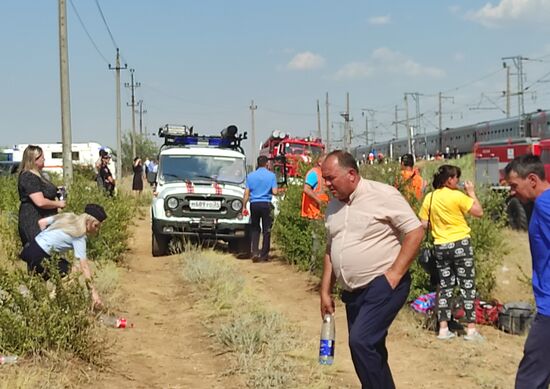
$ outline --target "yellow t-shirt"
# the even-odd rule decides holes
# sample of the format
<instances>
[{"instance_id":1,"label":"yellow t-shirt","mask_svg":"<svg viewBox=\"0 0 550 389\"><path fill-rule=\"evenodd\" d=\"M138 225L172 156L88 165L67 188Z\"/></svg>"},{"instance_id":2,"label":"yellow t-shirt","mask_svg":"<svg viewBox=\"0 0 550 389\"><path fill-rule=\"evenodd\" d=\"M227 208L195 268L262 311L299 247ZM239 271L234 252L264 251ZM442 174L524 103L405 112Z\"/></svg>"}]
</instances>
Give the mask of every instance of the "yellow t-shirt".
<instances>
[{"instance_id":1,"label":"yellow t-shirt","mask_svg":"<svg viewBox=\"0 0 550 389\"><path fill-rule=\"evenodd\" d=\"M450 189L445 187L431 192L425 196L419 214L420 219L424 221L428 221L428 212L432 195L433 199L431 206L430 218L431 224L431 231L435 244L441 244L453 242L469 237L471 230L464 217L472 207L474 200L461 191Z\"/></svg>"}]
</instances>

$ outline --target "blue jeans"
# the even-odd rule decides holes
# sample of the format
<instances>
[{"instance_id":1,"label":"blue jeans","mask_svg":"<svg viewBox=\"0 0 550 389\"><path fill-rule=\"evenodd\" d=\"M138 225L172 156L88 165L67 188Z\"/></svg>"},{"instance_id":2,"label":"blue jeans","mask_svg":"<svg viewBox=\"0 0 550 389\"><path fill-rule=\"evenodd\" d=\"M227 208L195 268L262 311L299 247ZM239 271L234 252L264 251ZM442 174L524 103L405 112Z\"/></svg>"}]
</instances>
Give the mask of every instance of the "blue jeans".
<instances>
[{"instance_id":1,"label":"blue jeans","mask_svg":"<svg viewBox=\"0 0 550 389\"><path fill-rule=\"evenodd\" d=\"M342 295L342 300L346 305L346 309L349 334L349 345L355 369L363 389L391 389L395 387L388 361L388 354L385 343L389 328L401 308L406 301L411 283L411 275L407 272L395 289L392 289L384 275L380 275L370 282L367 287L352 292L344 291Z\"/></svg>"}]
</instances>

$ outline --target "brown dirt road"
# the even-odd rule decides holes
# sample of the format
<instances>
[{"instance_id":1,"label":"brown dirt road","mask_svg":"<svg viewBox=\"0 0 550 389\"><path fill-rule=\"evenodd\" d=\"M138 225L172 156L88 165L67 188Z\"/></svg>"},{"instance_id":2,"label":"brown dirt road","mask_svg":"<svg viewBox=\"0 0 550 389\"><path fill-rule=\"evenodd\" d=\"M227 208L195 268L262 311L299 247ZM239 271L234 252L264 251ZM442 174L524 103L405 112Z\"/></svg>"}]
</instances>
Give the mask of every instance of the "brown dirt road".
<instances>
[{"instance_id":1,"label":"brown dirt road","mask_svg":"<svg viewBox=\"0 0 550 389\"><path fill-rule=\"evenodd\" d=\"M227 354L222 355L207 331L188 297L188 291L179 275L179 266L176 255L152 259L150 252L150 227L148 219L138 219L130 252L127 257L128 269L122 269L120 283L124 300L122 314L135 324L135 328L124 330L109 330L110 336L117 341L109 371L100 374L91 387L112 388L118 387L145 388L237 388L245 386L238 377L220 375L228 366ZM469 344L460 338L447 342L436 341L434 334L420 328L408 309L404 309L390 330L388 345L392 370L398 388L435 388L451 384L469 388L511 388L525 337L508 335L489 327L480 328L487 340L482 344ZM298 273L289 266L277 261L265 264L254 264L250 261L238 260L228 254L220 252L228 261L232 261L245 278L249 289L272 309L278 311L301 328L313 360L317 358L320 323L319 304L315 278L303 273ZM347 345L347 331L343 306L337 302L337 339L335 364L331 367L322 367L332 377L330 388L358 388L359 384L354 372ZM522 297L529 295L511 274L515 271L509 266L499 277L499 290L522 289ZM528 256L509 255L528 273ZM518 234L509 237L514 240L525 240L525 235Z\"/></svg>"}]
</instances>

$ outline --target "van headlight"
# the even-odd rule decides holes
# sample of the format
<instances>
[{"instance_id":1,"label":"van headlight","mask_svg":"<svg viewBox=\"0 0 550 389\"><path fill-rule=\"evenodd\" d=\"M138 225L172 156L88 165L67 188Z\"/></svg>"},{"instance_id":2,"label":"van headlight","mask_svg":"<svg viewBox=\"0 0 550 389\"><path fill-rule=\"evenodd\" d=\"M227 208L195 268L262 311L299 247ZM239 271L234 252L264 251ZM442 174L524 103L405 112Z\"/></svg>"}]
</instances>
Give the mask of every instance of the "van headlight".
<instances>
[{"instance_id":1,"label":"van headlight","mask_svg":"<svg viewBox=\"0 0 550 389\"><path fill-rule=\"evenodd\" d=\"M172 197L167 200L167 204L168 208L172 209L176 209L178 205L178 199L174 197Z\"/></svg>"},{"instance_id":2,"label":"van headlight","mask_svg":"<svg viewBox=\"0 0 550 389\"><path fill-rule=\"evenodd\" d=\"M231 204L232 211L233 210L237 212L241 210L243 205L241 200L234 200Z\"/></svg>"}]
</instances>

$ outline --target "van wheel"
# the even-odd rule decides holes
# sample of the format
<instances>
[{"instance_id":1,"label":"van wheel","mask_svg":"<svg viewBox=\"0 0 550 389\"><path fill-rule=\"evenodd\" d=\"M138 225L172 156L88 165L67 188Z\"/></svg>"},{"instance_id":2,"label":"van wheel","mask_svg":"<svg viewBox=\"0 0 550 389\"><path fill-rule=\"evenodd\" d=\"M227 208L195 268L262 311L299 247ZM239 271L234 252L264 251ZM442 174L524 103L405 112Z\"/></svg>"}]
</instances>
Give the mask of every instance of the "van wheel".
<instances>
[{"instance_id":1,"label":"van wheel","mask_svg":"<svg viewBox=\"0 0 550 389\"><path fill-rule=\"evenodd\" d=\"M152 253L153 257L156 257L166 255L168 250L169 238L166 236L159 234L158 234L153 231L152 236Z\"/></svg>"},{"instance_id":2,"label":"van wheel","mask_svg":"<svg viewBox=\"0 0 550 389\"><path fill-rule=\"evenodd\" d=\"M522 203L517 199L517 198L513 197L508 201L507 208L508 222L511 228L515 230L528 230L528 219L526 211Z\"/></svg>"}]
</instances>

